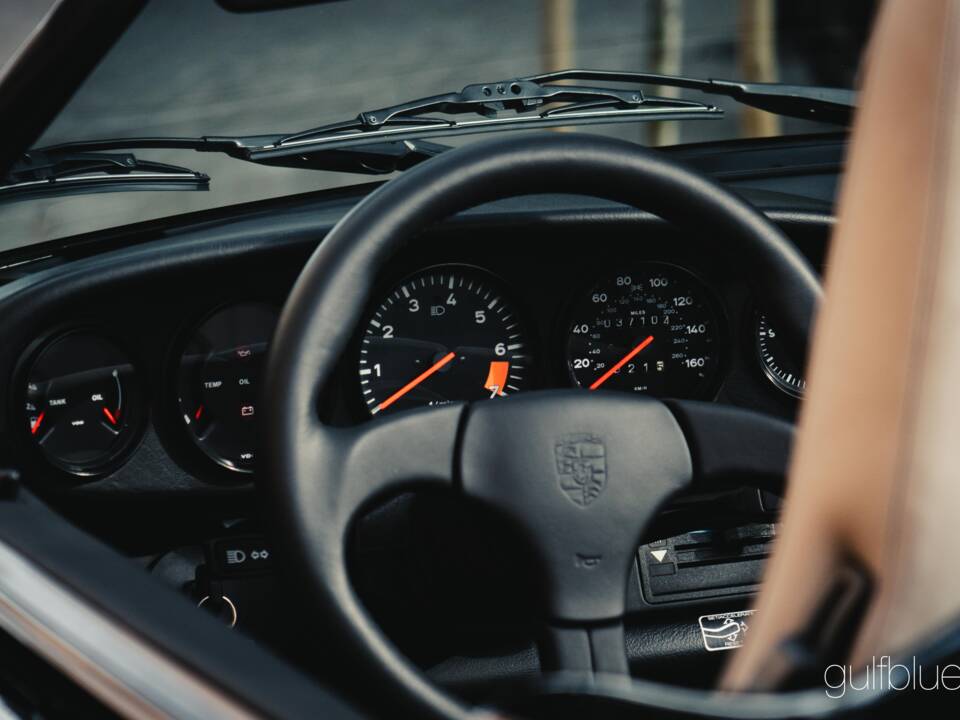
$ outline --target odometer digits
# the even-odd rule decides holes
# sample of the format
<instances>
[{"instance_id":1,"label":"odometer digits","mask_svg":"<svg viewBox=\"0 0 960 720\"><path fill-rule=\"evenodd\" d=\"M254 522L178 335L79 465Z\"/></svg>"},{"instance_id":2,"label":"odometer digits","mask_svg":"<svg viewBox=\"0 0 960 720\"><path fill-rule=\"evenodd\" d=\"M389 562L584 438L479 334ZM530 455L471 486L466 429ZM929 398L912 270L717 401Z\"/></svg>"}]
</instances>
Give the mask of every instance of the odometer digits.
<instances>
[{"instance_id":1,"label":"odometer digits","mask_svg":"<svg viewBox=\"0 0 960 720\"><path fill-rule=\"evenodd\" d=\"M477 269L458 266L445 266L424 270L406 279L385 298L370 318L362 338L359 372L363 401L371 414L424 405L437 405L455 401L505 397L525 389L529 356L529 346L519 317L494 278Z\"/></svg>"},{"instance_id":2,"label":"odometer digits","mask_svg":"<svg viewBox=\"0 0 960 720\"><path fill-rule=\"evenodd\" d=\"M644 393L659 397L695 398L705 396L713 385L719 365L718 350L719 327L706 290L694 276L678 267L650 262L629 272L619 273L603 279L591 288L573 307L567 345L567 363L574 383L589 390L608 389Z\"/></svg>"}]
</instances>

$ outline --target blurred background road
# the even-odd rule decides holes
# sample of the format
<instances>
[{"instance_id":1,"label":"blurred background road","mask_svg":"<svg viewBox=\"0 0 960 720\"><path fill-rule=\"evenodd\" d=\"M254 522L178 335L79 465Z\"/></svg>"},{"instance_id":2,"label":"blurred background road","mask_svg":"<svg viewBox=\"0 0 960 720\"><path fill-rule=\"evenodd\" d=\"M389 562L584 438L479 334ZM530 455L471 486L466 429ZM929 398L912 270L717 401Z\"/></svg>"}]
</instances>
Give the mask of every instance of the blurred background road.
<instances>
[{"instance_id":1,"label":"blurred background road","mask_svg":"<svg viewBox=\"0 0 960 720\"><path fill-rule=\"evenodd\" d=\"M563 67L648 70L697 76L840 85L853 85L874 4L873 0L779 0L419 0L415 1L351 0L266 13L237 15L222 10L211 0L152 0L44 135L39 144L116 136L257 134L298 130L357 115L359 111L459 88L467 84L513 77ZM130 193L23 201L0 205L0 249L175 213L366 181L370 177L253 166L233 159L189 152L141 151L140 157L181 164L211 175L211 191ZM717 101L728 112L723 120L587 128L653 145L723 138L822 130L808 122L779 120L761 112L746 113L731 102ZM0 61L6 60L48 5L50 0L4 0L0 5Z\"/></svg>"}]
</instances>

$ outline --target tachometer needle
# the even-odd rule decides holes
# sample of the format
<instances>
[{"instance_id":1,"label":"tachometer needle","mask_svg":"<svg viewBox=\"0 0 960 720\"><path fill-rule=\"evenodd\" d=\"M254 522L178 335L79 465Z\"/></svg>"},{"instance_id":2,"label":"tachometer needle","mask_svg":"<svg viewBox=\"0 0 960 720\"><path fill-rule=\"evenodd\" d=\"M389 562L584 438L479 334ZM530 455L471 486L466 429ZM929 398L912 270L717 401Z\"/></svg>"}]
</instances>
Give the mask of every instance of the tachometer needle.
<instances>
[{"instance_id":1,"label":"tachometer needle","mask_svg":"<svg viewBox=\"0 0 960 720\"><path fill-rule=\"evenodd\" d=\"M634 357L653 342L654 336L650 335L636 346L620 360L590 385L589 388L591 391L597 389Z\"/></svg>"},{"instance_id":2,"label":"tachometer needle","mask_svg":"<svg viewBox=\"0 0 960 720\"><path fill-rule=\"evenodd\" d=\"M401 388L385 400L375 407L374 412L378 412L385 409L391 405L453 360L457 354L453 352L449 352L442 358L429 368Z\"/></svg>"}]
</instances>

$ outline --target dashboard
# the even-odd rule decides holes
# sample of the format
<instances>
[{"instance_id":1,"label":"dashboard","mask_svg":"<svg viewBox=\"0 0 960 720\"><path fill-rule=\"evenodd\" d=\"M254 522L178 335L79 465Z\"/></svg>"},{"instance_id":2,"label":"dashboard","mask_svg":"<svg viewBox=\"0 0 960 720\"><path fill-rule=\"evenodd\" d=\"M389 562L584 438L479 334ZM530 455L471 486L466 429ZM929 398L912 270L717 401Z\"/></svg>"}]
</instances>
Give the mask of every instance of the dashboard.
<instances>
[{"instance_id":1,"label":"dashboard","mask_svg":"<svg viewBox=\"0 0 960 720\"><path fill-rule=\"evenodd\" d=\"M294 281L322 238L375 184L154 221L6 255L0 269L2 411L0 415L0 462L25 469L37 490L74 497L205 496L243 495L264 479L258 464L263 418L262 378L271 338ZM749 268L729 252L722 237L687 233L645 213L591 197L535 196L490 203L445 221L412 241L387 264L331 384L320 396L317 411L326 423L348 425L411 407L462 400L502 402L519 393L548 388L579 388L585 392L622 392L697 399L746 407L792 419L804 390L803 353L785 347L748 290ZM822 265L829 234L842 139L813 139L681 148L682 159L726 182L781 226L816 268ZM792 156L809 164L813 152L822 164L791 167Z\"/></svg>"},{"instance_id":2,"label":"dashboard","mask_svg":"<svg viewBox=\"0 0 960 720\"><path fill-rule=\"evenodd\" d=\"M463 400L500 402L532 389L569 387L589 392L626 392L739 404L790 417L803 390L802 362L779 343L776 332L747 293L742 269L710 238L692 238L659 222L609 223L608 227L570 223L536 232L515 225L439 228L408 247L378 282L352 346L318 410L328 422L350 424L407 408ZM219 263L216 269L181 268L138 285L99 287L88 300L60 310L58 323L36 329L14 364L11 415L17 453L57 489L125 492L198 488L224 490L249 484L257 473L264 364L285 297L317 238L277 252L270 260L245 258Z\"/></svg>"},{"instance_id":3,"label":"dashboard","mask_svg":"<svg viewBox=\"0 0 960 720\"><path fill-rule=\"evenodd\" d=\"M284 652L297 649L302 631L298 616L282 612L270 528L257 492L273 480L260 463L265 425L264 365L286 298L322 238L376 185L372 184L153 221L0 255L0 467L17 467L29 488L76 524L118 549L228 623ZM691 233L631 208L582 196L531 196L492 203L451 217L411 241L386 264L333 375L317 399L317 415L328 425L351 426L408 408L456 401L509 402L518 394L549 388L692 398L794 419L804 387L802 353L784 346L749 290L754 270L732 253L722 234ZM426 664L476 645L478 658L493 646L513 646L524 618L484 578L509 576L518 589L531 579L513 556L509 533L489 535L484 519L449 497L420 494L389 499L354 528L357 591L391 637ZM740 492L679 499L658 518L648 545L640 548L629 611L664 619L684 603L734 603L756 586L774 527L778 499ZM729 184L778 224L815 267L822 267L833 220L833 202L843 141L819 139L766 144L684 149L686 159ZM457 607L457 633L426 630ZM653 655L645 669L654 677L661 663ZM745 172L742 164L756 161L764 170ZM483 618L482 628L472 628L469 617ZM669 552L683 562L660 563ZM494 616L504 632L490 633Z\"/></svg>"}]
</instances>

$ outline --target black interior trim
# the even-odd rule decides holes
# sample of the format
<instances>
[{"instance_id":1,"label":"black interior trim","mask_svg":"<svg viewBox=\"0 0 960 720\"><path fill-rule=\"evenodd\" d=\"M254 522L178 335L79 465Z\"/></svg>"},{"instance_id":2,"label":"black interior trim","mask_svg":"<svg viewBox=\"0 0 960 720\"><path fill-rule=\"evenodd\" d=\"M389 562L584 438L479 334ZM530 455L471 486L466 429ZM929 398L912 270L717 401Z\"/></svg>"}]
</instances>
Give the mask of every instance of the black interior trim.
<instances>
[{"instance_id":1,"label":"black interior trim","mask_svg":"<svg viewBox=\"0 0 960 720\"><path fill-rule=\"evenodd\" d=\"M190 602L136 565L65 521L33 496L22 490L16 499L0 499L0 538L86 600L211 683L222 688L239 702L268 717L285 718L353 718L360 717L339 698L321 687L317 682L267 651L253 641L228 629L209 615L196 610Z\"/></svg>"}]
</instances>

